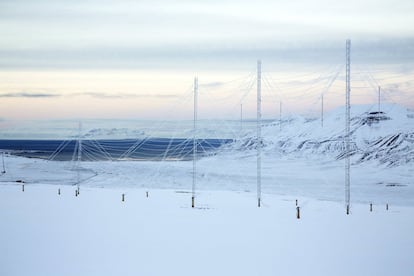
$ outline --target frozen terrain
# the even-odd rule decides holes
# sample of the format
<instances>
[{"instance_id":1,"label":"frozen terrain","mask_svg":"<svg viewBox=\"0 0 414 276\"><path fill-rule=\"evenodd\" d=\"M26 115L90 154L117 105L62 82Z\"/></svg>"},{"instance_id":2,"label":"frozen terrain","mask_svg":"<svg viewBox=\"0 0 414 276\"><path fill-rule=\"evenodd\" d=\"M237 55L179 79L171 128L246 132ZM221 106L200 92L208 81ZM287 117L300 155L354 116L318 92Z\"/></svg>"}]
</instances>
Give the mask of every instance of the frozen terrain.
<instances>
[{"instance_id":1,"label":"frozen terrain","mask_svg":"<svg viewBox=\"0 0 414 276\"><path fill-rule=\"evenodd\" d=\"M190 208L190 195L179 190L151 190L147 199L143 189L112 189L81 188L80 195L75 198L75 188L70 186L59 186L62 194L57 194L58 186L33 184L26 186L23 193L20 185L2 185L0 196L0 218L2 225L0 232L1 255L0 262L0 274L9 276L22 275L183 275L407 275L413 275L414 228L412 207L391 206L387 212L384 205L374 205L371 213L368 205L353 204L351 216L345 215L343 204L300 197L301 219L296 218L295 197L268 195L262 208L255 207L255 194L242 192L199 192L197 199L198 208ZM121 201L121 193L125 193L125 202Z\"/></svg>"},{"instance_id":2,"label":"frozen terrain","mask_svg":"<svg viewBox=\"0 0 414 276\"><path fill-rule=\"evenodd\" d=\"M263 128L262 184L263 208L256 208L256 151L257 139L254 131L245 131L235 138L235 142L197 160L196 209L191 207L192 161L115 161L81 162L80 168L75 161L50 161L4 154L6 173L0 175L0 275L282 275L414 275L414 239L414 214L413 117L411 111L392 105L384 107L383 113L376 113L363 107L353 109L352 130L353 151L351 158L351 214L347 216L344 209L343 110L336 110L325 118L323 128L320 121L297 117L285 118L282 122L266 123ZM299 202L301 218L296 219L295 199ZM76 184L80 184L80 196L75 196Z\"/></svg>"},{"instance_id":3,"label":"frozen terrain","mask_svg":"<svg viewBox=\"0 0 414 276\"><path fill-rule=\"evenodd\" d=\"M323 127L319 120L310 120L298 116L285 119L281 122L266 123L263 127L262 189L265 194L272 194L302 196L341 202L344 196L344 181L343 138L344 132L343 109L337 109L325 116ZM414 112L396 105L383 105L381 113L370 110L365 106L356 106L352 109L351 198L353 202L372 202L414 206ZM80 170L76 162L61 162L21 158L6 154L5 158L7 173L0 177L1 183L13 183L17 180L23 180L29 185L35 183L62 185L73 185L77 183L79 174L80 185L86 187L138 187L148 189L178 189L187 190L191 189L192 173L192 161L138 161L120 161L82 162ZM234 138L235 142L227 144L212 154L205 155L197 161L197 190L256 191L256 153L257 139L254 131L247 131ZM203 129L198 138L207 130ZM137 146L136 151L143 150Z\"/></svg>"},{"instance_id":4,"label":"frozen terrain","mask_svg":"<svg viewBox=\"0 0 414 276\"><path fill-rule=\"evenodd\" d=\"M388 104L381 107L381 111L370 106L362 105L353 106L351 110L351 132L352 150L350 154L354 155L354 163L359 163L371 161L375 164L390 167L407 164L414 162L414 112L398 105ZM281 154L304 158L310 157L336 159L342 158L344 147L344 130L345 126L344 117L344 108L338 108L325 116L323 122L319 119L309 119L299 116L293 116L285 118L281 121L266 125L263 129L263 142L265 151L269 153L276 152ZM255 136L247 135L238 141L240 149L255 147Z\"/></svg>"}]
</instances>

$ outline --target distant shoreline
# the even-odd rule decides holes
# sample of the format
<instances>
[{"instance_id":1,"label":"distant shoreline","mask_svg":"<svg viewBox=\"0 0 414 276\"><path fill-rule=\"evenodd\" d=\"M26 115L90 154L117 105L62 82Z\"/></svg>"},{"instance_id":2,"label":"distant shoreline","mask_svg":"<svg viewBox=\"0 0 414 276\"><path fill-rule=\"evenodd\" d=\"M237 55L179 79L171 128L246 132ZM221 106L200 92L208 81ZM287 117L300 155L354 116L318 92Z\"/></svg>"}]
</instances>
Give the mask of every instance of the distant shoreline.
<instances>
[{"instance_id":1,"label":"distant shoreline","mask_svg":"<svg viewBox=\"0 0 414 276\"><path fill-rule=\"evenodd\" d=\"M193 144L193 140L180 138L175 139L163 138L150 138L146 139L122 139L82 140L82 150L81 159L85 161L124 160L142 160L147 161L151 160L155 161L168 160L192 160ZM75 154L78 150L78 140L33 140L29 139L25 140L10 140L0 139L0 151L7 152L13 155L31 158L49 159L59 161L69 161L75 159ZM216 149L225 144L232 142L232 139L197 139L198 143L197 153L203 155L211 153Z\"/></svg>"}]
</instances>

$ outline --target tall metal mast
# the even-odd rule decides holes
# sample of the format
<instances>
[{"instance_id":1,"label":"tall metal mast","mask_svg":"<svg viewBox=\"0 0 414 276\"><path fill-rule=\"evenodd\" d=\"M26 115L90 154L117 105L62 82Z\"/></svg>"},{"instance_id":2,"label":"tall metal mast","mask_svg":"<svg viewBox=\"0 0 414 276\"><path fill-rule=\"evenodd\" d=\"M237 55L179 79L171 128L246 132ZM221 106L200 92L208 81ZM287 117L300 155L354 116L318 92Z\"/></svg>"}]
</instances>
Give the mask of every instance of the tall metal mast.
<instances>
[{"instance_id":1,"label":"tall metal mast","mask_svg":"<svg viewBox=\"0 0 414 276\"><path fill-rule=\"evenodd\" d=\"M258 60L257 63L257 193L258 207L262 206L261 205L261 149L262 145L261 128L261 60Z\"/></svg>"},{"instance_id":2,"label":"tall metal mast","mask_svg":"<svg viewBox=\"0 0 414 276\"><path fill-rule=\"evenodd\" d=\"M324 113L324 96L322 93L321 98L321 125L323 128Z\"/></svg>"},{"instance_id":3,"label":"tall metal mast","mask_svg":"<svg viewBox=\"0 0 414 276\"><path fill-rule=\"evenodd\" d=\"M380 105L381 101L381 88L382 87L378 86L378 112L382 111L381 110L381 103Z\"/></svg>"},{"instance_id":4,"label":"tall metal mast","mask_svg":"<svg viewBox=\"0 0 414 276\"><path fill-rule=\"evenodd\" d=\"M198 83L198 79L199 78L195 77L194 82L194 108L193 129L193 171L192 192L192 208L194 208L195 204L195 197L196 177L196 169L197 149L196 133L197 127L197 113Z\"/></svg>"},{"instance_id":5,"label":"tall metal mast","mask_svg":"<svg viewBox=\"0 0 414 276\"><path fill-rule=\"evenodd\" d=\"M77 161L79 162L81 161L82 153L82 143L81 136L82 128L82 124L83 123L79 122L79 127L78 140L78 144Z\"/></svg>"},{"instance_id":6,"label":"tall metal mast","mask_svg":"<svg viewBox=\"0 0 414 276\"><path fill-rule=\"evenodd\" d=\"M243 104L240 104L240 132L242 131L243 127Z\"/></svg>"},{"instance_id":7,"label":"tall metal mast","mask_svg":"<svg viewBox=\"0 0 414 276\"><path fill-rule=\"evenodd\" d=\"M4 156L4 152L2 152L2 164L3 170L1 172L2 174L6 173L5 167Z\"/></svg>"},{"instance_id":8,"label":"tall metal mast","mask_svg":"<svg viewBox=\"0 0 414 276\"><path fill-rule=\"evenodd\" d=\"M82 141L81 137L82 133L82 124L83 123L79 122L79 127L78 140L78 144L77 161L77 189L79 194L79 186L81 179L80 174L82 154Z\"/></svg>"},{"instance_id":9,"label":"tall metal mast","mask_svg":"<svg viewBox=\"0 0 414 276\"><path fill-rule=\"evenodd\" d=\"M351 40L347 38L346 43L346 118L346 122L345 130L346 128L345 139L346 152L345 167L345 195L346 209L346 213L349 214L350 208L350 88L350 60Z\"/></svg>"},{"instance_id":10,"label":"tall metal mast","mask_svg":"<svg viewBox=\"0 0 414 276\"><path fill-rule=\"evenodd\" d=\"M279 122L280 132L282 129L282 101L280 101L279 112Z\"/></svg>"}]
</instances>

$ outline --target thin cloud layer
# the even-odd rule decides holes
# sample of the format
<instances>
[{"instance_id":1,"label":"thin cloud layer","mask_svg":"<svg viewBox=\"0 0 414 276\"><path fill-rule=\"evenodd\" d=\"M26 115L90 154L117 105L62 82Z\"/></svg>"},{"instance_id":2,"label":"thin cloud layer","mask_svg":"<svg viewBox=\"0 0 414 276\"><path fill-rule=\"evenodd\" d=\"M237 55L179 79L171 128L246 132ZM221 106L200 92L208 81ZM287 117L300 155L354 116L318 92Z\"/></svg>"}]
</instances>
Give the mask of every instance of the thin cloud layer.
<instances>
[{"instance_id":1,"label":"thin cloud layer","mask_svg":"<svg viewBox=\"0 0 414 276\"><path fill-rule=\"evenodd\" d=\"M57 94L43 93L36 93L22 92L19 92L15 93L8 93L0 94L0 97L3 98L54 98L59 97L61 96Z\"/></svg>"},{"instance_id":2,"label":"thin cloud layer","mask_svg":"<svg viewBox=\"0 0 414 276\"><path fill-rule=\"evenodd\" d=\"M85 96L90 97L104 99L112 99L143 98L151 98L166 99L170 99L177 98L179 95L169 94L143 94L121 93L115 93L93 92L85 92L81 93L61 94L41 93L19 92L14 93L4 93L0 94L0 98L47 98L70 97L81 97Z\"/></svg>"},{"instance_id":3,"label":"thin cloud layer","mask_svg":"<svg viewBox=\"0 0 414 276\"><path fill-rule=\"evenodd\" d=\"M344 40L350 37L353 41L353 57L358 58L363 62L390 63L413 61L414 33L414 2L410 0L371 0L363 1L353 0L335 3L324 0L277 1L263 0L258 2L244 1L170 1L166 0L148 1L62 1L42 0L34 2L27 0L6 0L0 2L0 33L2 40L0 47L0 63L2 68L135 68L186 67L214 63L216 67L226 66L240 67L246 62L260 58L275 62L296 62L313 63L334 62L343 56Z\"/></svg>"},{"instance_id":4,"label":"thin cloud layer","mask_svg":"<svg viewBox=\"0 0 414 276\"><path fill-rule=\"evenodd\" d=\"M336 72L330 69L345 64L345 39L352 39L351 66L353 98L363 103L370 102L358 94L375 94L378 86L382 86L384 96L392 101L412 106L412 69L414 65L414 0L352 0L334 3L327 0L260 0L255 2L246 0L210 1L192 0L127 0L123 1L103 0L2 0L0 4L0 76L0 97L9 103L1 108L7 116L18 118L29 117L71 116L162 117L171 98L177 102L191 93L193 76L199 76L200 96L221 96L213 104L205 100L200 111L207 117L211 115L238 116L239 112L229 115L229 103L220 105L220 101L234 100L237 111L242 101L244 111L254 113L254 99L246 100L245 96L255 84L248 76L237 84L228 81L247 75L255 77L257 58L263 61L263 85L277 91L277 100L284 99L284 110L305 110L312 103L317 103ZM342 104L343 74L339 74L331 88L338 92L325 99L327 108ZM29 105L21 112L22 99L38 99L35 105ZM184 107L176 116L188 116ZM273 114L274 108L269 104L269 114ZM304 78L310 71L312 78Z\"/></svg>"}]
</instances>

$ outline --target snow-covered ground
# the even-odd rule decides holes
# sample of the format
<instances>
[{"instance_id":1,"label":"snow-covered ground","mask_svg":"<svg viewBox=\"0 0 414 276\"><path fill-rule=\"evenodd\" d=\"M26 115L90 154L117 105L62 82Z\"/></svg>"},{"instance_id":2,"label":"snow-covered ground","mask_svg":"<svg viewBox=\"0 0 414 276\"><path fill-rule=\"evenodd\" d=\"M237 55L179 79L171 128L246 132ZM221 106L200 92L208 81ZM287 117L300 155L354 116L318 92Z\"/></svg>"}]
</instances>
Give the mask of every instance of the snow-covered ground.
<instances>
[{"instance_id":1,"label":"snow-covered ground","mask_svg":"<svg viewBox=\"0 0 414 276\"><path fill-rule=\"evenodd\" d=\"M250 275L413 275L414 230L413 173L410 166L384 168L365 163L352 166L351 214L347 216L343 205L344 186L342 161L322 162L265 156L263 162L263 208L256 207L255 156L230 156L224 155L202 158L198 163L196 209L191 208L191 162L83 162L81 194L75 197L77 175L70 162L48 161L6 155L7 173L1 176L0 195L0 242L1 246L0 275ZM299 200L301 219L296 219L295 199ZM24 192L16 179L26 182ZM123 193L127 201L120 201ZM368 207L373 202L373 213ZM149 199L144 195L149 190Z\"/></svg>"},{"instance_id":2,"label":"snow-covered ground","mask_svg":"<svg viewBox=\"0 0 414 276\"><path fill-rule=\"evenodd\" d=\"M1 243L0 275L233 275L413 275L414 229L414 208L390 205L388 212L383 204L373 206L373 212L369 211L369 204L354 204L351 215L347 216L341 203L298 197L302 218L296 219L295 197L289 196L267 195L264 206L260 208L255 207L255 194L246 192L200 192L197 197L197 209L190 208L190 195L176 190L151 189L147 199L143 189L82 188L79 196L75 198L75 186L26 185L23 193L19 184L1 185L0 199ZM121 193L125 193L125 202L121 201ZM62 195L56 194L59 187Z\"/></svg>"},{"instance_id":3,"label":"snow-covered ground","mask_svg":"<svg viewBox=\"0 0 414 276\"><path fill-rule=\"evenodd\" d=\"M74 162L33 159L5 154L6 173L0 176L0 275L285 275L414 275L414 163L413 117L411 111L390 105L384 107L383 119L377 120L363 108L353 110L352 128L353 152L351 159L351 214L346 216L344 205L344 162L341 156L343 149L343 112L338 110L327 116L323 128L319 122L297 117L282 121L282 132L277 122L264 126L262 166L262 208L256 207L256 138L253 133L244 133L232 144L213 155L197 160L196 209L191 207L192 161L114 161L82 162L80 171ZM295 199L299 200L301 219L296 218ZM75 198L75 184L79 178L81 194ZM127 201L120 201L123 193ZM374 209L370 213L370 202Z\"/></svg>"},{"instance_id":4,"label":"snow-covered ground","mask_svg":"<svg viewBox=\"0 0 414 276\"><path fill-rule=\"evenodd\" d=\"M295 158L277 155L264 154L262 158L262 188L264 200L268 194L303 196L324 200L328 200L340 202L344 201L344 160L305 158ZM150 189L170 189L191 190L192 176L192 161L165 161L161 162L153 161L103 161L99 162L82 162L82 167L80 171L81 187L141 188ZM368 203L387 204L406 206L414 206L414 167L410 164L392 167L377 164L372 162L351 165L351 201L358 203ZM197 163L197 178L196 190L206 191L215 190L250 192L256 193L256 158L255 151L248 151L241 153L225 153L200 159ZM77 181L76 163L61 161L49 161L5 155L7 173L0 176L0 183L14 183L19 180L23 180L27 185L38 184L65 185L74 185Z\"/></svg>"}]
</instances>

